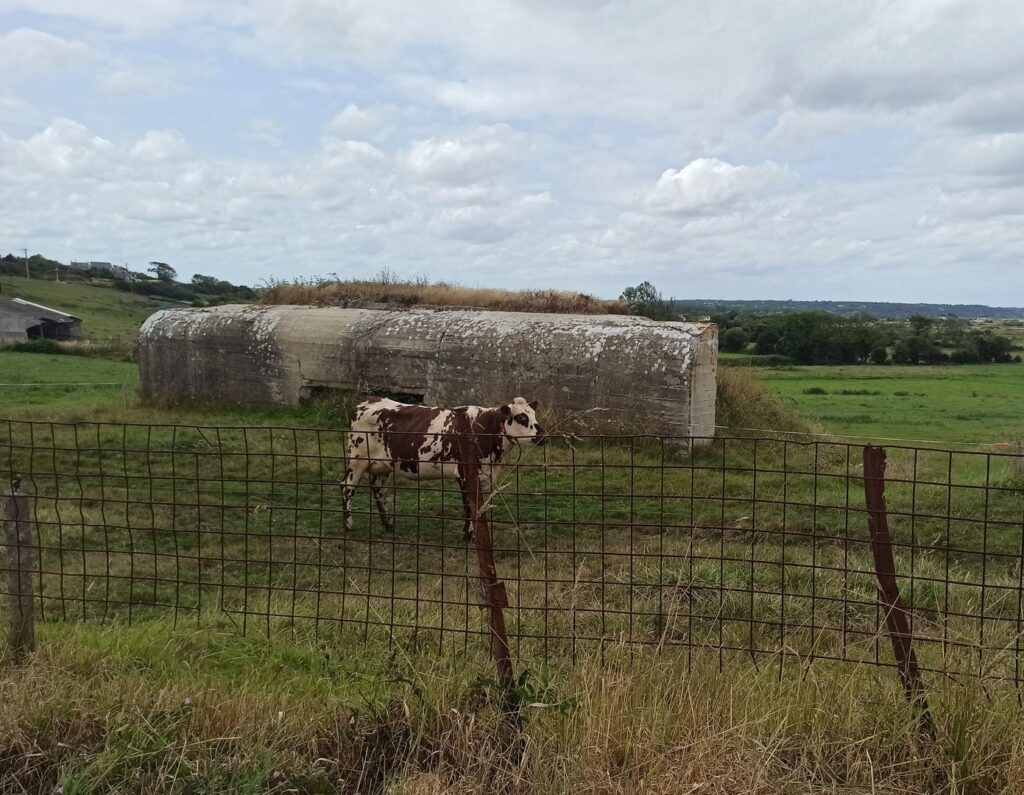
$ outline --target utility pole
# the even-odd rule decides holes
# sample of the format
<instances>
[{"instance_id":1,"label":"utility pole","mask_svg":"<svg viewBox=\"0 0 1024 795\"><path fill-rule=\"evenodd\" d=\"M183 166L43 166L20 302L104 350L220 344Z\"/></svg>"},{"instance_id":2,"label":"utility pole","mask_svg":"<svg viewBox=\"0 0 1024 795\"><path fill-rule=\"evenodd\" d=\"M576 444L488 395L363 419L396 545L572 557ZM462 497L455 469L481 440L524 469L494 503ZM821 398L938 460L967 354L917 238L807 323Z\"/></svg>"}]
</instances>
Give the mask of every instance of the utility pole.
<instances>
[{"instance_id":1,"label":"utility pole","mask_svg":"<svg viewBox=\"0 0 1024 795\"><path fill-rule=\"evenodd\" d=\"M31 278L30 275L27 248L23 248L25 267L25 272L26 278Z\"/></svg>"}]
</instances>

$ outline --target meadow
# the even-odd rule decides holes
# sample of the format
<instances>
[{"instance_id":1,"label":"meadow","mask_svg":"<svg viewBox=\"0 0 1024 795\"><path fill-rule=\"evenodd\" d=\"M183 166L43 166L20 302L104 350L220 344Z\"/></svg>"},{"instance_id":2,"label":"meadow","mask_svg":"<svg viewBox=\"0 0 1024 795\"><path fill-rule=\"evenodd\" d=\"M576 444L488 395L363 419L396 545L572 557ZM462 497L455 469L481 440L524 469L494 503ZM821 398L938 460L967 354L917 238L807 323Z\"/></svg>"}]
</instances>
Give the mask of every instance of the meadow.
<instances>
[{"instance_id":1,"label":"meadow","mask_svg":"<svg viewBox=\"0 0 1024 795\"><path fill-rule=\"evenodd\" d=\"M817 422L830 433L880 439L903 439L930 442L990 445L1024 440L1024 366L1017 364L981 365L802 367L759 370L764 385L779 395L799 414Z\"/></svg>"},{"instance_id":2,"label":"meadow","mask_svg":"<svg viewBox=\"0 0 1024 795\"><path fill-rule=\"evenodd\" d=\"M1024 780L1024 738L1015 690L967 677L928 676L940 742L922 746L893 670L800 659L809 647L826 657L838 626L865 642L848 656L884 654L867 545L830 571L808 572L843 555L833 537L866 538L856 493L858 448L743 440L712 446L694 459L652 443L576 442L529 453L493 507L501 573L510 582L510 620L525 716L525 755L513 760L470 587L473 577L455 495L396 489L389 497L406 540L381 535L364 489L358 526L350 538L334 533L345 402L320 402L299 409L159 408L139 405L133 394L53 387L16 402L0 391L5 419L87 423L58 427L5 424L5 468L30 470L40 500L41 530L67 579L47 582L39 651L28 666L0 673L0 693L11 717L0 726L0 791L333 792L443 793L454 792L924 792L1017 792ZM915 566L915 605L946 595L958 619L932 624L926 609L918 629L977 644L978 576L991 586L1013 586L1019 574L1021 495L1013 490L1009 461L965 454L893 455L894 477L929 475L930 489L892 484L889 503L933 516L893 521L894 533L913 548L898 552L902 571ZM975 384L992 375L990 412L1010 411L1018 368L882 368L868 388L837 367L771 371L761 375L811 422L742 379L723 390L734 403L720 407L729 424L788 431L881 434L903 427L900 419L934 409L931 440L979 441L955 426L963 382L949 383L949 374L975 369ZM131 364L0 352L3 381L133 381ZM961 587L936 591L943 564L925 538L975 549L979 515L990 533L990 556L962 555L953 566ZM1005 619L981 624L1011 646L1018 605L1007 603ZM157 438L124 422L193 425ZM762 653L719 655L722 641L740 648L753 639ZM937 644L923 654L926 667L951 663ZM764 593L734 592L722 586L754 581ZM76 458L54 465L52 451L77 449ZM975 488L984 480L1010 485L989 495ZM781 613L793 619L780 636L771 626ZM26 436L46 454L24 458ZM977 659L953 646L953 665ZM856 413L880 416L875 424L857 422ZM226 426L256 428L246 439ZM151 528L174 528L173 541ZM782 665L784 645L797 657Z\"/></svg>"}]
</instances>

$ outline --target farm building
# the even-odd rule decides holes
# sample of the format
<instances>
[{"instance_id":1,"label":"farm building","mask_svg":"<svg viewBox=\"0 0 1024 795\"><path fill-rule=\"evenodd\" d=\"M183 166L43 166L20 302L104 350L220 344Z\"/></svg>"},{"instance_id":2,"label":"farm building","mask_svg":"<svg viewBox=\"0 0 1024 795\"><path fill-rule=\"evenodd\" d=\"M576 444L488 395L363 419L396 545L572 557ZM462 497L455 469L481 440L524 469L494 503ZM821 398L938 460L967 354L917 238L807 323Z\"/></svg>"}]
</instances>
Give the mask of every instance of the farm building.
<instances>
[{"instance_id":1,"label":"farm building","mask_svg":"<svg viewBox=\"0 0 1024 795\"><path fill-rule=\"evenodd\" d=\"M0 299L0 342L17 342L40 338L60 340L74 340L82 337L82 322L80 318L58 310L18 298L12 299Z\"/></svg>"},{"instance_id":2,"label":"farm building","mask_svg":"<svg viewBox=\"0 0 1024 795\"><path fill-rule=\"evenodd\" d=\"M717 327L707 323L654 322L643 318L615 315L578 315L414 308L361 308L238 305L207 308L165 310L150 317L141 329L139 356L142 393L149 400L295 404L326 389L389 395L411 402L494 405L520 394L539 401L558 415L586 412L584 425L604 430L639 429L665 435L710 436L714 435L717 356Z\"/></svg>"}]
</instances>

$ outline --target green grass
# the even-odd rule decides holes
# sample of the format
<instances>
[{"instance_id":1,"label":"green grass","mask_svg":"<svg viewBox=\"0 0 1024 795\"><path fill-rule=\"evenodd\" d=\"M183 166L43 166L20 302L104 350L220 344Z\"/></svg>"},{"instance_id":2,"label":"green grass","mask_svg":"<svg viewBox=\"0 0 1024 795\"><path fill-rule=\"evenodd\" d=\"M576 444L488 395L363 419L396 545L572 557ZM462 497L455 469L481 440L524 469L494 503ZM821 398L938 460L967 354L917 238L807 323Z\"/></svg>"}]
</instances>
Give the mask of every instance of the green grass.
<instances>
[{"instance_id":1,"label":"green grass","mask_svg":"<svg viewBox=\"0 0 1024 795\"><path fill-rule=\"evenodd\" d=\"M289 408L143 406L120 393L43 387L16 404L2 391L3 416L43 422L0 424L0 470L28 473L44 545L41 651L26 669L0 673L0 778L14 776L23 790L79 792L326 792L340 790L403 793L508 792L752 792L919 791L932 763L963 793L1006 791L1024 770L1019 710L1012 689L993 681L984 697L970 676L956 684L928 675L941 741L937 752L917 748L894 671L816 662L807 674L798 658L781 665L776 651L837 655L846 646L852 659L890 658L878 615L864 517L845 508L863 506L856 450L737 440L699 453L693 470L683 453L647 443L559 443L528 453L494 500L499 573L509 582L508 618L517 668L531 670L525 765L509 770L491 686L481 618L473 594L475 561L462 540L458 494L402 482L389 499L398 524L394 536L380 530L365 486L357 497L355 531L339 533L338 489L347 405L339 401ZM892 451L888 494L893 535L918 547L896 551L905 594L914 607L922 664L976 673L982 632L992 678L1012 674L1023 490L980 493L979 482L1007 482L1008 464L992 470L968 456L911 455ZM847 401L870 403L852 412L886 412L898 392L931 391L923 411L960 396L950 377L1019 378L1020 368L805 368L767 373L771 387L787 389L794 401L827 401L829 416ZM0 352L4 381L133 381L131 363ZM745 369L730 368L722 413L741 425L793 420L756 393ZM594 643L543 638L576 634L665 644L663 655L613 646L600 663ZM726 653L720 674L717 649L687 650L722 643L770 650L755 655ZM990 520L987 549L980 546L978 517ZM897 480L914 476L935 482L914 488ZM119 423L182 426L152 430ZM950 543L971 551L946 557Z\"/></svg>"},{"instance_id":2,"label":"green grass","mask_svg":"<svg viewBox=\"0 0 1024 795\"><path fill-rule=\"evenodd\" d=\"M136 402L138 390L138 366L133 363L81 357L0 351L0 414L5 418L16 416L32 416L40 418L77 417L91 417L96 412L115 412L124 410L126 401Z\"/></svg>"},{"instance_id":3,"label":"green grass","mask_svg":"<svg viewBox=\"0 0 1024 795\"><path fill-rule=\"evenodd\" d=\"M84 338L91 340L116 340L123 334L136 332L146 318L158 309L169 305L165 302L159 302L103 286L70 282L59 283L21 277L3 276L0 280L6 298L21 298L72 314L82 319Z\"/></svg>"},{"instance_id":4,"label":"green grass","mask_svg":"<svg viewBox=\"0 0 1024 795\"><path fill-rule=\"evenodd\" d=\"M863 437L907 439L935 442L977 443L988 444L1024 439L1024 365L933 366L902 367L898 366L804 367L760 371L764 384L790 402L796 411L820 423L826 431Z\"/></svg>"}]
</instances>

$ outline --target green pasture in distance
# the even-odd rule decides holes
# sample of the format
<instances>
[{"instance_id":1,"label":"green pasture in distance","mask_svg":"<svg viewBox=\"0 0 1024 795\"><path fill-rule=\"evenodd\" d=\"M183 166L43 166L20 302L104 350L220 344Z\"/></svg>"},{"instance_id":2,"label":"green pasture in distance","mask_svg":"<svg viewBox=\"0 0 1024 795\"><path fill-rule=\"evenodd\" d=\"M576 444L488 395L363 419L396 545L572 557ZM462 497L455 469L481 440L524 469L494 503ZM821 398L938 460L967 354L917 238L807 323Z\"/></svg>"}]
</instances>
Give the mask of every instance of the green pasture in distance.
<instances>
[{"instance_id":1,"label":"green pasture in distance","mask_svg":"<svg viewBox=\"0 0 1024 795\"><path fill-rule=\"evenodd\" d=\"M992 365L884 366L814 366L758 370L766 387L780 395L801 414L818 422L829 432L884 439L903 439L933 442L982 443L1012 442L1024 438L1024 364Z\"/></svg>"}]
</instances>

